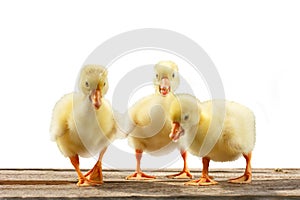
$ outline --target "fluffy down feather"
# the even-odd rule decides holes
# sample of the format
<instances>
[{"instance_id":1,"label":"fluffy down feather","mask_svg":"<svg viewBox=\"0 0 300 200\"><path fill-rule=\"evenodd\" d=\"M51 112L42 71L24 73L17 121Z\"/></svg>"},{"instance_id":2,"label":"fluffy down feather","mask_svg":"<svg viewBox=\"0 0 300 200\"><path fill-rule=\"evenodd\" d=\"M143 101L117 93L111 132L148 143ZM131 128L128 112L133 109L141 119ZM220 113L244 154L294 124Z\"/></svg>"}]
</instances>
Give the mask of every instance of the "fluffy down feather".
<instances>
[{"instance_id":1,"label":"fluffy down feather","mask_svg":"<svg viewBox=\"0 0 300 200\"><path fill-rule=\"evenodd\" d=\"M194 155L202 157L203 166L202 175L199 180L195 180L185 183L188 185L207 185L216 184L218 183L208 176L208 168L210 160L219 161L221 162L237 160L242 154L246 160L246 168L243 176L228 181L231 183L250 183L252 175L251 170L251 161L252 153L255 143L255 118L253 112L249 109L237 103L223 100L215 100L207 101L202 103L192 96L185 94L181 94L172 102L169 113L173 125L172 130L169 136L174 141L178 141L179 145Z\"/></svg>"}]
</instances>

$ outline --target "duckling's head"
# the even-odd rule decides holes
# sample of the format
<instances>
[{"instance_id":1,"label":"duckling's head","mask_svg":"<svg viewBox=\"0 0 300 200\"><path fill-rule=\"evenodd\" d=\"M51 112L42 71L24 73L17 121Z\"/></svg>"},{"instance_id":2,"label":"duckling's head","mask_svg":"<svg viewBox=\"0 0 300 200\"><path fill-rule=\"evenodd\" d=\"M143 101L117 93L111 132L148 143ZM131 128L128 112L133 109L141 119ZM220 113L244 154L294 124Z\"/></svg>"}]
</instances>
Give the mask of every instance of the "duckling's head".
<instances>
[{"instance_id":1,"label":"duckling's head","mask_svg":"<svg viewBox=\"0 0 300 200\"><path fill-rule=\"evenodd\" d=\"M177 64L171 61L160 61L160 62L156 64L154 68L155 72L155 76L156 76L154 80L154 84L156 92L157 92L163 96L165 96L169 94L169 92L172 92L176 90L179 84L179 77Z\"/></svg>"},{"instance_id":2,"label":"duckling's head","mask_svg":"<svg viewBox=\"0 0 300 200\"><path fill-rule=\"evenodd\" d=\"M102 103L101 100L102 98L106 93L108 89L107 72L107 70L103 67L99 65L87 65L82 68L82 70L80 75L79 86L79 90L85 95L89 97L89 99L92 103L95 109L99 109Z\"/></svg>"},{"instance_id":3,"label":"duckling's head","mask_svg":"<svg viewBox=\"0 0 300 200\"><path fill-rule=\"evenodd\" d=\"M199 123L201 110L200 109L200 104L199 100L192 96L187 94L179 94L181 95L176 95L176 97L173 101L170 106L169 114L173 125L172 126L172 130L169 136L175 143L179 138L185 134L187 130L196 125Z\"/></svg>"}]
</instances>

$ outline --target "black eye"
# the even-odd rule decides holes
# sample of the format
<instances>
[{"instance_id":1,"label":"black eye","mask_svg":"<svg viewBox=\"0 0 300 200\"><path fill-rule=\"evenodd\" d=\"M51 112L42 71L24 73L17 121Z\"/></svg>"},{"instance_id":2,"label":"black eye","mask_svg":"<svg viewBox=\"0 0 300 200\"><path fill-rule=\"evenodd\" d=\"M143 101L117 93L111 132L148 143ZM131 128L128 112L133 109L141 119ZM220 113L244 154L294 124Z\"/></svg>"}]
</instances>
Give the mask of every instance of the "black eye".
<instances>
[{"instance_id":1,"label":"black eye","mask_svg":"<svg viewBox=\"0 0 300 200\"><path fill-rule=\"evenodd\" d=\"M175 73L173 73L172 76L173 79L175 77Z\"/></svg>"},{"instance_id":2,"label":"black eye","mask_svg":"<svg viewBox=\"0 0 300 200\"><path fill-rule=\"evenodd\" d=\"M188 120L189 119L189 115L185 115L184 118L184 120Z\"/></svg>"},{"instance_id":3,"label":"black eye","mask_svg":"<svg viewBox=\"0 0 300 200\"><path fill-rule=\"evenodd\" d=\"M87 87L89 87L89 84L87 80L85 83L86 88Z\"/></svg>"},{"instance_id":4,"label":"black eye","mask_svg":"<svg viewBox=\"0 0 300 200\"><path fill-rule=\"evenodd\" d=\"M104 87L106 84L106 82L104 82L103 85Z\"/></svg>"},{"instance_id":5,"label":"black eye","mask_svg":"<svg viewBox=\"0 0 300 200\"><path fill-rule=\"evenodd\" d=\"M158 78L158 74L156 74L156 78Z\"/></svg>"}]
</instances>

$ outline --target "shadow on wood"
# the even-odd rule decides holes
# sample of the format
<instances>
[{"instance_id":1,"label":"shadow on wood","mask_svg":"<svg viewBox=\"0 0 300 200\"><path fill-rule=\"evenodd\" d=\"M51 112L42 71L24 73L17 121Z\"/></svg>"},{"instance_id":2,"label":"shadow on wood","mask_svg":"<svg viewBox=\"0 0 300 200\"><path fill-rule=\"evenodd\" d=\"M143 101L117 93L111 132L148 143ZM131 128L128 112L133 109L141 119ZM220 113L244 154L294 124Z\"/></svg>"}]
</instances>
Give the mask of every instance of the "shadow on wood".
<instances>
[{"instance_id":1,"label":"shadow on wood","mask_svg":"<svg viewBox=\"0 0 300 200\"><path fill-rule=\"evenodd\" d=\"M47 169L39 170L4 169L0 171L0 198L33 198L37 197L42 198L92 198L99 197L112 199L113 198L158 198L187 198L192 199L201 197L201 199L214 199L217 197L224 199L239 199L248 198L261 199L270 198L274 199L283 197L291 199L300 197L300 169L285 169L277 171L273 169L253 169L253 182L250 184L233 184L227 183L228 179L239 176L243 173L243 169L212 169L210 173L219 183L218 185L208 186L184 186L183 183L188 180L177 180L164 178L165 176L178 170L151 171L147 173L157 176L157 179L149 181L128 181L124 179L128 174L133 172L129 170L104 170L104 184L96 187L76 187L76 173L72 170L63 170ZM192 171L194 178L199 178L200 171Z\"/></svg>"}]
</instances>

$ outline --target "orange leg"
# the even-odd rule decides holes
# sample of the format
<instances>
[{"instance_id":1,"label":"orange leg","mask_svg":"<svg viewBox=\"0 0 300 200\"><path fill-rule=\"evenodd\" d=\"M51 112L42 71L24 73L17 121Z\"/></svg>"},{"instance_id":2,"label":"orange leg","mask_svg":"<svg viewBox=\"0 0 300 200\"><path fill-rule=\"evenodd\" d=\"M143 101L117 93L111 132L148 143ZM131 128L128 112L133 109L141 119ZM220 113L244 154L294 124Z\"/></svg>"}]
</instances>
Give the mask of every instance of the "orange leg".
<instances>
[{"instance_id":1,"label":"orange leg","mask_svg":"<svg viewBox=\"0 0 300 200\"><path fill-rule=\"evenodd\" d=\"M84 178L84 176L80 170L79 165L79 159L78 155L74 155L76 156L69 157L70 160L76 171L78 175L78 181L77 186L88 186L89 184L89 182L85 176Z\"/></svg>"},{"instance_id":2,"label":"orange leg","mask_svg":"<svg viewBox=\"0 0 300 200\"><path fill-rule=\"evenodd\" d=\"M240 177L233 179L231 179L227 182L232 183L238 183L242 184L247 183L251 183L252 178L252 174L251 163L252 152L251 152L247 154L243 154L243 155L246 160L246 167L244 175L243 175Z\"/></svg>"},{"instance_id":3,"label":"orange leg","mask_svg":"<svg viewBox=\"0 0 300 200\"><path fill-rule=\"evenodd\" d=\"M92 169L87 172L87 174L83 175L94 185L98 185L103 183L102 166L102 159L107 148L104 148L100 153L98 160Z\"/></svg>"},{"instance_id":4,"label":"orange leg","mask_svg":"<svg viewBox=\"0 0 300 200\"><path fill-rule=\"evenodd\" d=\"M199 180L193 180L185 183L185 185L194 185L198 186L213 185L217 184L219 183L215 181L210 178L208 174L208 171L210 159L206 157L204 157L202 158L203 166L202 175Z\"/></svg>"},{"instance_id":5,"label":"orange leg","mask_svg":"<svg viewBox=\"0 0 300 200\"><path fill-rule=\"evenodd\" d=\"M146 174L142 172L140 165L141 160L143 151L141 150L136 150L136 162L137 160L136 168L136 172L131 175L127 176L126 179L129 180L146 180L153 179L157 178L155 176L151 176L147 175Z\"/></svg>"},{"instance_id":6,"label":"orange leg","mask_svg":"<svg viewBox=\"0 0 300 200\"><path fill-rule=\"evenodd\" d=\"M182 171L176 174L169 175L166 177L173 179L187 179L187 178L191 179L192 177L192 175L189 170L187 166L187 152L183 150L181 150L181 155L183 159L184 163L184 166Z\"/></svg>"}]
</instances>

